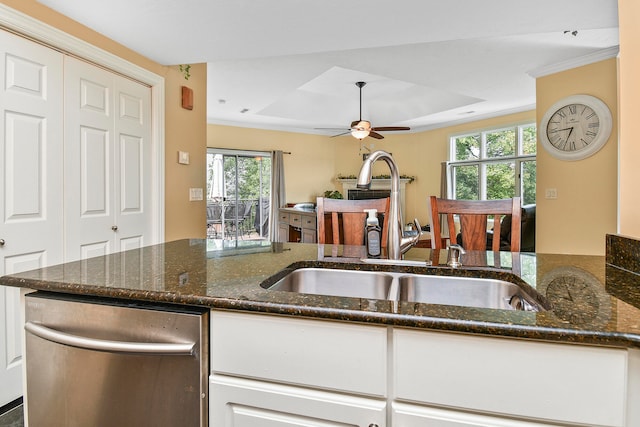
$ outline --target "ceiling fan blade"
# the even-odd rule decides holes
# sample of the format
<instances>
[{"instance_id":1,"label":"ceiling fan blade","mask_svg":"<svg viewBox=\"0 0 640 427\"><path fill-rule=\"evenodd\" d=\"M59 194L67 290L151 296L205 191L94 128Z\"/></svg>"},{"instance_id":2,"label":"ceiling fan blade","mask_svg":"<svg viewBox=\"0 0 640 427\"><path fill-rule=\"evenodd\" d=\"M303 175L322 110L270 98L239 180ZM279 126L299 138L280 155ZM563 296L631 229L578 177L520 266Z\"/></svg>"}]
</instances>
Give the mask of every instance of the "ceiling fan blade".
<instances>
[{"instance_id":1,"label":"ceiling fan blade","mask_svg":"<svg viewBox=\"0 0 640 427\"><path fill-rule=\"evenodd\" d=\"M392 126L388 126L386 127L373 127L372 130L375 131L403 131L410 130L410 127L402 127Z\"/></svg>"},{"instance_id":2,"label":"ceiling fan blade","mask_svg":"<svg viewBox=\"0 0 640 427\"><path fill-rule=\"evenodd\" d=\"M352 131L348 130L344 132L339 134L333 135L332 134L331 138L342 136L345 135L352 133L350 132Z\"/></svg>"},{"instance_id":3,"label":"ceiling fan blade","mask_svg":"<svg viewBox=\"0 0 640 427\"><path fill-rule=\"evenodd\" d=\"M369 135L367 136L377 139L384 139L384 136L374 131L370 131Z\"/></svg>"}]
</instances>

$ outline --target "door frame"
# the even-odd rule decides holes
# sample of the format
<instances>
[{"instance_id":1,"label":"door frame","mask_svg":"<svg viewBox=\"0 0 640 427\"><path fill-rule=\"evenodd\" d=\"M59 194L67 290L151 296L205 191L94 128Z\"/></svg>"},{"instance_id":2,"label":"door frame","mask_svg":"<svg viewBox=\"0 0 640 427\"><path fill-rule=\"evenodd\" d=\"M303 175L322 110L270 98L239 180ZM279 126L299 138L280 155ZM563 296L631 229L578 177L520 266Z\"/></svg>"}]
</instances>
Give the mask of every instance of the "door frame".
<instances>
[{"instance_id":1,"label":"door frame","mask_svg":"<svg viewBox=\"0 0 640 427\"><path fill-rule=\"evenodd\" d=\"M257 157L255 156L267 157L273 161L273 156L271 152L263 150L228 149L228 148L207 147L207 162L209 154L220 154L224 156L235 156L236 160L240 157ZM271 205L272 197L271 177L269 177L268 187L269 185L269 202ZM207 189L208 191L208 174L209 172L207 163ZM238 241L238 236L236 231L236 239L231 239ZM236 175L236 184L235 182L236 189L238 184ZM270 224L271 219L269 214L268 220ZM269 237L267 233L267 236L260 236L265 238ZM208 193L206 198L208 203Z\"/></svg>"},{"instance_id":2,"label":"door frame","mask_svg":"<svg viewBox=\"0 0 640 427\"><path fill-rule=\"evenodd\" d=\"M67 33L62 31L3 4L0 4L0 28L8 30L47 46L78 57L143 83L151 88L152 169L151 173L152 209L152 232L150 244L160 243L164 241L165 219L164 215L165 135L165 78Z\"/></svg>"}]
</instances>

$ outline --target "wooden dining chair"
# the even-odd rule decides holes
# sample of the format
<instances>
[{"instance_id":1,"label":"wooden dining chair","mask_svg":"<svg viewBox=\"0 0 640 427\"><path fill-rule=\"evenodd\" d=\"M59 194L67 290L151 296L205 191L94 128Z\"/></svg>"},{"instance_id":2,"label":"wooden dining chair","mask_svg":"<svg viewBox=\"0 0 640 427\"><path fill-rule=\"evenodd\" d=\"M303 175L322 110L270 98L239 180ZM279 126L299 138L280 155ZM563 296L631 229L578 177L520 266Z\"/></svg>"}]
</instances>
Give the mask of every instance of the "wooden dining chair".
<instances>
[{"instance_id":1,"label":"wooden dining chair","mask_svg":"<svg viewBox=\"0 0 640 427\"><path fill-rule=\"evenodd\" d=\"M509 199L476 201L443 199L431 196L429 200L431 219L432 245L436 249L443 249L440 216L444 214L447 220L450 242L456 243L457 233L455 228L454 215L458 216L460 225L460 231L462 239L462 247L467 250L488 250L488 240L491 240L490 247L492 251L500 251L500 230L503 216L511 215L510 252L519 252L521 244L521 213L520 198L516 197ZM488 230L488 217L493 217L493 230Z\"/></svg>"},{"instance_id":2,"label":"wooden dining chair","mask_svg":"<svg viewBox=\"0 0 640 427\"><path fill-rule=\"evenodd\" d=\"M318 243L322 244L327 243L350 245L364 245L366 213L364 209L377 209L379 222L382 229L381 246L386 247L388 238L389 198L357 200L334 199L317 197L317 213Z\"/></svg>"}]
</instances>

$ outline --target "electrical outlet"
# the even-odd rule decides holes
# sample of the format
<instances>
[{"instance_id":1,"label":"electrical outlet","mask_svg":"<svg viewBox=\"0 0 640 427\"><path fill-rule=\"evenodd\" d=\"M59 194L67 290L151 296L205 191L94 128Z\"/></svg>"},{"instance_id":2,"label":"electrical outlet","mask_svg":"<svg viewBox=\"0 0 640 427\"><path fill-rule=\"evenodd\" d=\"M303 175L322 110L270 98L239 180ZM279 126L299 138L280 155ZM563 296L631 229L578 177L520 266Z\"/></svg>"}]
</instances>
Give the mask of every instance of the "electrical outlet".
<instances>
[{"instance_id":1,"label":"electrical outlet","mask_svg":"<svg viewBox=\"0 0 640 427\"><path fill-rule=\"evenodd\" d=\"M550 189L545 189L545 198L548 199L557 199L557 189L555 188L548 188Z\"/></svg>"}]
</instances>

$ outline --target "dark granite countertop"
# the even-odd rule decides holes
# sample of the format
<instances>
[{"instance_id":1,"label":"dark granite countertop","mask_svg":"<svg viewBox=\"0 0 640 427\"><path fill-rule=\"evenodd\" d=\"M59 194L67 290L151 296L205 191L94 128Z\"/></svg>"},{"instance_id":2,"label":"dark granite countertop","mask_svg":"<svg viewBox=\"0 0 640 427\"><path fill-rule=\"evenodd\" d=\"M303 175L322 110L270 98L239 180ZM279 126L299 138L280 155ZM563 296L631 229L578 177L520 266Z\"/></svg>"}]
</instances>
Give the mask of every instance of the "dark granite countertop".
<instances>
[{"instance_id":1,"label":"dark granite countertop","mask_svg":"<svg viewBox=\"0 0 640 427\"><path fill-rule=\"evenodd\" d=\"M190 239L177 241L2 277L0 284L55 292L203 306L220 309L241 310L313 318L329 319L426 329L573 343L640 348L640 276L606 262L605 256L593 256L501 253L497 256L490 252L468 253L463 260L465 268L453 270L445 266L429 267L362 264L360 260L363 248L291 243L241 242L234 245L217 240ZM515 282L525 289L529 286L536 289L551 310L536 312L475 308L370 299L312 295L266 290L259 285L284 269L300 267L369 269L427 274L493 277ZM407 260L432 260L434 265L441 263L445 254L428 249L414 248L407 253Z\"/></svg>"}]
</instances>

